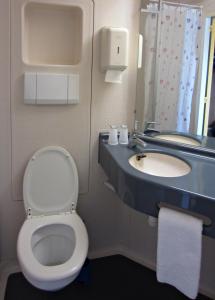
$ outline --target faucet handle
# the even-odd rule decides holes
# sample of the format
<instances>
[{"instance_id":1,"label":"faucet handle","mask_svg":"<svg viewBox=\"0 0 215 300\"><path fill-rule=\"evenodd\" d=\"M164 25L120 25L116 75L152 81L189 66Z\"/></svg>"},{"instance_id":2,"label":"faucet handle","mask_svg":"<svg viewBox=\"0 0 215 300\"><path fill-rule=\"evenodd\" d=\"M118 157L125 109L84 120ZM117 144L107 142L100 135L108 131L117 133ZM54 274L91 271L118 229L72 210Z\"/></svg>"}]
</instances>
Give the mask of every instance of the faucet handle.
<instances>
[{"instance_id":1,"label":"faucet handle","mask_svg":"<svg viewBox=\"0 0 215 300\"><path fill-rule=\"evenodd\" d=\"M158 122L154 121L147 121L149 122L145 122L144 131L148 130L151 125L160 125Z\"/></svg>"}]
</instances>

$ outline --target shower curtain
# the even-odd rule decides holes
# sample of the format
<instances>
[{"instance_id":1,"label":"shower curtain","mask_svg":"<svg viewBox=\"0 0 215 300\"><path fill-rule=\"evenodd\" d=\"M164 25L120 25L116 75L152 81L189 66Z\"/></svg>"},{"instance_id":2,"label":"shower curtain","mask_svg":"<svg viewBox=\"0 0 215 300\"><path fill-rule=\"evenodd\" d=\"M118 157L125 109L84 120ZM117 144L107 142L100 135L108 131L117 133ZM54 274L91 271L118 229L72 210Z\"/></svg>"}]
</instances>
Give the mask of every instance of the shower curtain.
<instances>
[{"instance_id":1,"label":"shower curtain","mask_svg":"<svg viewBox=\"0 0 215 300\"><path fill-rule=\"evenodd\" d=\"M156 92L155 72L156 66L156 59L157 37L158 14L153 14L144 14L142 17L142 23L143 33L142 31L143 37L143 64L144 68L143 69L144 85L143 89L144 101L144 107L143 120L148 121L153 121L155 112L154 107ZM158 10L158 6L153 5L153 10ZM151 8L149 5L149 9Z\"/></svg>"},{"instance_id":2,"label":"shower curtain","mask_svg":"<svg viewBox=\"0 0 215 300\"><path fill-rule=\"evenodd\" d=\"M199 50L200 33L201 29L202 15L201 9L182 6L169 5L162 2L160 10L161 10L158 25L157 51L151 50L156 57L155 80L155 85L150 77L145 79L145 85L154 90L156 86L156 96L150 100L154 103L154 119L159 123L162 130L175 130L185 132L189 131L193 97L198 70ZM153 27L151 27L151 43L154 43ZM147 62L152 60L149 54L149 61L146 57ZM147 18L150 20L150 14Z\"/></svg>"}]
</instances>

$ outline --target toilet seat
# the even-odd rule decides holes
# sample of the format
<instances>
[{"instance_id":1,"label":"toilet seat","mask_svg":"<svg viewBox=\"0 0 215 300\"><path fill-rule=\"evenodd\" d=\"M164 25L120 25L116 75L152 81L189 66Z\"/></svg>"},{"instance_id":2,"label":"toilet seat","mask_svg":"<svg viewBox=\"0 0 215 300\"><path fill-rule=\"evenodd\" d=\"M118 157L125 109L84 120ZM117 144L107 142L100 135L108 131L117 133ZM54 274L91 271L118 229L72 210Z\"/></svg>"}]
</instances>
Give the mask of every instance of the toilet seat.
<instances>
[{"instance_id":1,"label":"toilet seat","mask_svg":"<svg viewBox=\"0 0 215 300\"><path fill-rule=\"evenodd\" d=\"M70 214L65 215L55 215L43 217L35 217L31 219L27 219L24 223L20 231L18 239L17 250L18 257L24 274L34 280L39 281L47 282L48 281L53 281L70 277L74 274L78 274L84 262L87 255L88 245L88 237L86 229L84 224L79 216L75 212ZM72 256L64 263L59 265L53 266L45 266L39 263L39 262L34 255L31 242L34 232L38 229L48 225L53 225L55 224L57 225L62 224L71 227L71 231L73 228L75 235L75 247Z\"/></svg>"},{"instance_id":2,"label":"toilet seat","mask_svg":"<svg viewBox=\"0 0 215 300\"><path fill-rule=\"evenodd\" d=\"M29 216L48 215L57 214L61 212L68 212L76 209L78 194L78 175L76 165L70 153L63 148L58 146L50 146L38 150L29 161L25 171L23 183L23 198L26 211Z\"/></svg>"}]
</instances>

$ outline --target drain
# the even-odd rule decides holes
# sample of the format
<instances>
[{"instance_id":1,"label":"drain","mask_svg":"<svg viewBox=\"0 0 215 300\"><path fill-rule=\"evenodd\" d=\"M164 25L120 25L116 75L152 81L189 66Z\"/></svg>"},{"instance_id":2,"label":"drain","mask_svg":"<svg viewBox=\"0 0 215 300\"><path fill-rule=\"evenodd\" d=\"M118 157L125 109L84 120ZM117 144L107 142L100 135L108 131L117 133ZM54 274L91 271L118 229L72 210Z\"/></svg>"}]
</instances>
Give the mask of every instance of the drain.
<instances>
[{"instance_id":1,"label":"drain","mask_svg":"<svg viewBox=\"0 0 215 300\"><path fill-rule=\"evenodd\" d=\"M143 153L144 154L137 154L136 156L136 160L139 161L143 158L147 157L147 155Z\"/></svg>"}]
</instances>

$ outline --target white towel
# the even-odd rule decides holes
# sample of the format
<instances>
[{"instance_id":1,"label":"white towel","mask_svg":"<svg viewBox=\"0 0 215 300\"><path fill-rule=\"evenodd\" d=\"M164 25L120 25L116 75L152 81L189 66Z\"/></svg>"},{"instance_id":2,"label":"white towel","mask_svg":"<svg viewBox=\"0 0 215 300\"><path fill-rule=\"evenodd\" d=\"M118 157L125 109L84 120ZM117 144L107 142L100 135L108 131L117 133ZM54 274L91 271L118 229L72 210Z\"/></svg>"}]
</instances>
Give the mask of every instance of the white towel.
<instances>
[{"instance_id":1,"label":"white towel","mask_svg":"<svg viewBox=\"0 0 215 300\"><path fill-rule=\"evenodd\" d=\"M194 299L197 297L199 286L201 259L202 237L202 222L201 220L183 213L166 208L161 208L159 213L158 228L157 266L157 279L159 282L171 284L188 297Z\"/></svg>"}]
</instances>

